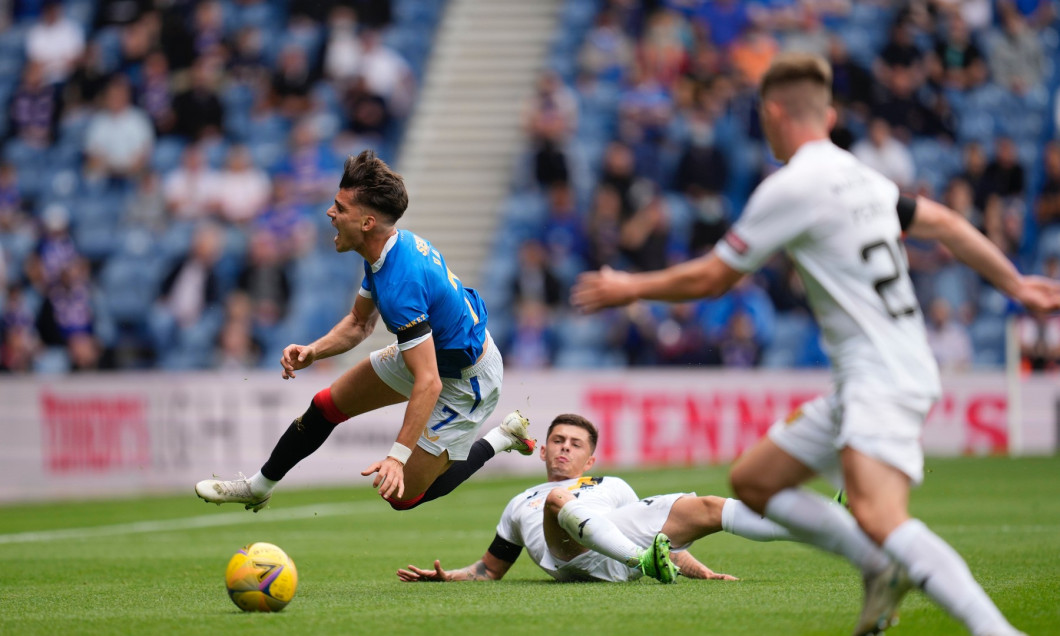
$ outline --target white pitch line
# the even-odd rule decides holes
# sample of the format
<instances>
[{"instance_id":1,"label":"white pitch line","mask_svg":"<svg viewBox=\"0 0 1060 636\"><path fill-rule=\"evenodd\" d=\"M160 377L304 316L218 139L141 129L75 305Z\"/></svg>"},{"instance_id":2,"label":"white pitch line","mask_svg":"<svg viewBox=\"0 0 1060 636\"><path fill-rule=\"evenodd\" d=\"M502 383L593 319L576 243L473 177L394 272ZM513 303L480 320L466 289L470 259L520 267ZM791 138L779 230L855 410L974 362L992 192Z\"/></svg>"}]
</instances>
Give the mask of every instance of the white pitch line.
<instances>
[{"instance_id":1,"label":"white pitch line","mask_svg":"<svg viewBox=\"0 0 1060 636\"><path fill-rule=\"evenodd\" d=\"M379 506L373 502L353 502L347 503L317 504L267 511L248 519L251 513L243 511L174 519L146 521L100 526L0 534L0 545L7 544L41 542L102 537L121 535L171 531L256 523L285 521L318 517L349 515L367 509L370 505Z\"/></svg>"}]
</instances>

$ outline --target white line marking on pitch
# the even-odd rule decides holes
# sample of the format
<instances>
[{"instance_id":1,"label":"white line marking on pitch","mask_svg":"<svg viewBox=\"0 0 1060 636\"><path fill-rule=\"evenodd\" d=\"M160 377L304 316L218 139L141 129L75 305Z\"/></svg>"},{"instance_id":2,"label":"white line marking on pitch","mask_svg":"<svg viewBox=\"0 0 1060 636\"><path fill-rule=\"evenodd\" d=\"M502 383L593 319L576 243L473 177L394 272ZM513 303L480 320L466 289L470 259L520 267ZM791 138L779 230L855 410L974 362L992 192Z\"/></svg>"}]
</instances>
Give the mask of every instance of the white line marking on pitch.
<instances>
[{"instance_id":1,"label":"white line marking on pitch","mask_svg":"<svg viewBox=\"0 0 1060 636\"><path fill-rule=\"evenodd\" d=\"M7 534L0 534L0 545L7 544L54 541L72 539L82 539L120 535L161 532L256 523L275 522L320 517L349 515L377 505L373 501L308 505L265 512L248 519L251 513L243 511L174 519L135 522L102 526L35 531Z\"/></svg>"}]
</instances>

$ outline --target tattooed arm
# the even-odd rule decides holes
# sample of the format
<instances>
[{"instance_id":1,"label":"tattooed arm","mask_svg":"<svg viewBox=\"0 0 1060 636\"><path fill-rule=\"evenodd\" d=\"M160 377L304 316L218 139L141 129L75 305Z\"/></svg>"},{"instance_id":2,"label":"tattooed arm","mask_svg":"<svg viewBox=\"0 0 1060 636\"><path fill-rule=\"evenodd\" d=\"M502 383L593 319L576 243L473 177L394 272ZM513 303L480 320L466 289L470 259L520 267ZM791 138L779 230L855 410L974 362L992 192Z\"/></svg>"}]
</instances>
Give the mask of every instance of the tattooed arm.
<instances>
[{"instance_id":1,"label":"tattooed arm","mask_svg":"<svg viewBox=\"0 0 1060 636\"><path fill-rule=\"evenodd\" d=\"M407 569L399 569L396 574L403 582L438 582L461 581L500 580L514 564L500 559L487 551L479 561L458 570L445 570L441 568L439 559L435 561L433 570L420 569L410 564Z\"/></svg>"}]
</instances>

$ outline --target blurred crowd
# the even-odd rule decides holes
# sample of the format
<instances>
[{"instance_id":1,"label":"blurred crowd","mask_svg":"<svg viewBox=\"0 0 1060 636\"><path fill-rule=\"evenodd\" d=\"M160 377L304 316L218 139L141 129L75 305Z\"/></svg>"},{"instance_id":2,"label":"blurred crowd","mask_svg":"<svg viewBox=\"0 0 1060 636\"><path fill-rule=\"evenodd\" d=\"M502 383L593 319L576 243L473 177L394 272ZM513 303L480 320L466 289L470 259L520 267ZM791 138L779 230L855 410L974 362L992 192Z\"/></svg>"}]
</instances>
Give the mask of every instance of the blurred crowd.
<instances>
[{"instance_id":1,"label":"blurred crowd","mask_svg":"<svg viewBox=\"0 0 1060 636\"><path fill-rule=\"evenodd\" d=\"M103 368L161 368L254 367L288 343L314 338L347 311L359 269L334 258L326 211L347 154L369 147L391 161L411 109L443 1L391 0L5 0L0 5L0 139L0 371L49 372Z\"/></svg>"},{"instance_id":2,"label":"blurred crowd","mask_svg":"<svg viewBox=\"0 0 1060 636\"><path fill-rule=\"evenodd\" d=\"M835 72L834 99L839 116L832 140L897 183L904 192L934 197L961 213L1002 249L1022 270L1060 278L1060 143L1057 139L1058 15L1050 0L754 0L567 0L547 72L541 76L524 118L529 147L503 211L503 226L490 270L491 326L511 365L525 368L695 364L737 367L809 367L825 363L801 285L789 260L781 254L723 299L678 305L644 304L587 317L570 312L567 293L579 272L604 266L632 270L654 270L709 251L739 216L753 187L778 167L767 149L757 117L756 84L777 52L791 50L814 52L829 58ZM945 370L998 366L1004 362L1006 318L1016 309L938 244L907 241L911 272L928 327L930 346ZM1017 336L1030 367L1052 370L1060 366L1060 317L1021 316Z\"/></svg>"}]
</instances>

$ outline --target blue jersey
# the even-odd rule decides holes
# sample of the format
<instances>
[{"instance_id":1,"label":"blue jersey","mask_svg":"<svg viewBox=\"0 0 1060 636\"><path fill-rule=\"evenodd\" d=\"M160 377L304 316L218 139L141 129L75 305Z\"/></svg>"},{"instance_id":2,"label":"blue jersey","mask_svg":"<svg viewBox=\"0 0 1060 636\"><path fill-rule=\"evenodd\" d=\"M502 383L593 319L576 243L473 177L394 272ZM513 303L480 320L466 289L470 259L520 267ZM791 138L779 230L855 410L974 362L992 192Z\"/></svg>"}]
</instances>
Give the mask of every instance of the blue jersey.
<instances>
[{"instance_id":1,"label":"blue jersey","mask_svg":"<svg viewBox=\"0 0 1060 636\"><path fill-rule=\"evenodd\" d=\"M486 306L474 289L464 287L461 282L448 268L440 253L426 240L406 230L399 230L387 243L378 261L374 264L364 263L365 275L362 282L360 294L373 300L388 330L397 335L399 347L403 350L413 347L429 335L433 335L440 376L460 379L462 369L475 363L483 351L487 318Z\"/></svg>"}]
</instances>

